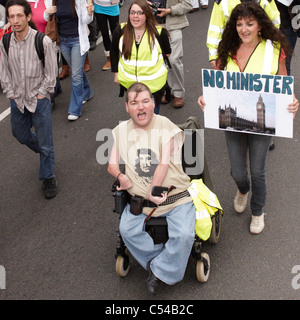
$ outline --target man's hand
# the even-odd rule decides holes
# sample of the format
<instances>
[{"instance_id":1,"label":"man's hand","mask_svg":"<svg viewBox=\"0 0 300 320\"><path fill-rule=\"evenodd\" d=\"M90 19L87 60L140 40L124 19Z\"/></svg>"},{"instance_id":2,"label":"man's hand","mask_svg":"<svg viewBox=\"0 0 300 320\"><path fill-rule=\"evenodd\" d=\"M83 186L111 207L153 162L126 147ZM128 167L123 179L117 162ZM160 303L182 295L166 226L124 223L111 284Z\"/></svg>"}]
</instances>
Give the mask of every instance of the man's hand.
<instances>
[{"instance_id":1,"label":"man's hand","mask_svg":"<svg viewBox=\"0 0 300 320\"><path fill-rule=\"evenodd\" d=\"M119 182L120 182L120 186L118 186L115 188L119 191L123 190L127 190L131 188L132 188L132 183L129 177L128 178L125 174L121 173L118 178Z\"/></svg>"},{"instance_id":2,"label":"man's hand","mask_svg":"<svg viewBox=\"0 0 300 320\"><path fill-rule=\"evenodd\" d=\"M49 7L45 10L46 14L51 15L55 13L56 13L57 9L57 7L55 6L51 6Z\"/></svg>"},{"instance_id":3,"label":"man's hand","mask_svg":"<svg viewBox=\"0 0 300 320\"><path fill-rule=\"evenodd\" d=\"M171 9L169 8L159 8L156 10L160 13L157 13L158 18L159 17L163 17L169 14L171 14Z\"/></svg>"},{"instance_id":4,"label":"man's hand","mask_svg":"<svg viewBox=\"0 0 300 320\"><path fill-rule=\"evenodd\" d=\"M149 200L157 205L159 205L163 203L167 198L168 197L167 193L163 193L162 192L161 197L157 196L152 196L152 194L149 194L148 196Z\"/></svg>"}]
</instances>

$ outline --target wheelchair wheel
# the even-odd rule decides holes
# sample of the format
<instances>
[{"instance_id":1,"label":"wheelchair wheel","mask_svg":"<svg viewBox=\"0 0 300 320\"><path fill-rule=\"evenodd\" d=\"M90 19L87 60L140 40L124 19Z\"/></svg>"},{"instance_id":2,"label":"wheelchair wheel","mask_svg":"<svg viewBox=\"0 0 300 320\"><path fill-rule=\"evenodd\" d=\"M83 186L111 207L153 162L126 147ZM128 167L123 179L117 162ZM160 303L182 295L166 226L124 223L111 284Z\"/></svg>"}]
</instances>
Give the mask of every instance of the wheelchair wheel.
<instances>
[{"instance_id":1,"label":"wheelchair wheel","mask_svg":"<svg viewBox=\"0 0 300 320\"><path fill-rule=\"evenodd\" d=\"M118 256L116 260L116 272L119 276L124 277L127 275L130 269L129 257L127 258L122 257L124 256Z\"/></svg>"},{"instance_id":2,"label":"wheelchair wheel","mask_svg":"<svg viewBox=\"0 0 300 320\"><path fill-rule=\"evenodd\" d=\"M197 280L202 283L204 283L208 280L210 272L210 259L208 254L206 253L201 253L201 256L203 259L197 261L196 268L196 272Z\"/></svg>"},{"instance_id":3,"label":"wheelchair wheel","mask_svg":"<svg viewBox=\"0 0 300 320\"><path fill-rule=\"evenodd\" d=\"M221 227L222 213L218 210L212 218L212 227L211 234L209 240L209 242L213 244L217 244L219 240L221 231Z\"/></svg>"}]
</instances>

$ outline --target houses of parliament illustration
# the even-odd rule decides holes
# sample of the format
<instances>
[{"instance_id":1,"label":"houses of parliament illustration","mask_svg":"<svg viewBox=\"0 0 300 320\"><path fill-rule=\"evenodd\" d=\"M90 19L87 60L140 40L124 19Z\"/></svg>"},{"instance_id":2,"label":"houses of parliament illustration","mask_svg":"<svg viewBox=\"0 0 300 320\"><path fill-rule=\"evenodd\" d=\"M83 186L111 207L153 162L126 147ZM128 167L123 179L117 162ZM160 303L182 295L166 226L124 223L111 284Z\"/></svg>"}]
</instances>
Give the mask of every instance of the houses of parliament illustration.
<instances>
[{"instance_id":1,"label":"houses of parliament illustration","mask_svg":"<svg viewBox=\"0 0 300 320\"><path fill-rule=\"evenodd\" d=\"M227 107L225 104L224 108L220 106L218 110L219 116L219 128L224 129L232 129L244 131L250 131L254 132L261 133L275 134L275 128L266 126L266 107L263 101L263 98L259 94L258 100L256 104L256 113L257 117L256 121L254 120L247 119L237 116L237 108L232 108L230 103ZM252 116L255 117L255 115Z\"/></svg>"}]
</instances>

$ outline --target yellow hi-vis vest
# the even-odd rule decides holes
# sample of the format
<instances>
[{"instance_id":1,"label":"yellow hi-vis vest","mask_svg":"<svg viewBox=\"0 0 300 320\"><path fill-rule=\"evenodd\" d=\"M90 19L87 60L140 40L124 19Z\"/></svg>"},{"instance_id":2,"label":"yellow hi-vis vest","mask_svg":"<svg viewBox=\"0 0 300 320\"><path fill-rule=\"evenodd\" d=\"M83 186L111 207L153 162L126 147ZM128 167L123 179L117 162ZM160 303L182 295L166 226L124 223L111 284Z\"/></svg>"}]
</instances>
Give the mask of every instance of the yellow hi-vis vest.
<instances>
[{"instance_id":1,"label":"yellow hi-vis vest","mask_svg":"<svg viewBox=\"0 0 300 320\"><path fill-rule=\"evenodd\" d=\"M242 2L239 0L222 0L220 1L215 1L211 15L209 26L207 34L207 45L209 52L209 61L217 59L217 51L219 43L221 40L224 28L226 24L230 17L231 13L236 6ZM277 8L276 4L274 0L260 0L260 5L268 15L270 19L276 27L280 28L280 14Z\"/></svg>"},{"instance_id":2,"label":"yellow hi-vis vest","mask_svg":"<svg viewBox=\"0 0 300 320\"><path fill-rule=\"evenodd\" d=\"M146 30L139 45L138 49L133 40L133 43L130 60L126 60L121 53L118 66L118 80L125 88L129 88L134 82L141 82L148 86L151 92L154 93L161 89L166 84L168 71L165 65L162 50L155 36L155 42L152 49L152 39L150 40L151 48L149 47L148 36L148 31ZM122 53L123 39L123 35L121 35L119 43L119 49ZM160 35L163 27L156 26L158 32Z\"/></svg>"},{"instance_id":3,"label":"yellow hi-vis vest","mask_svg":"<svg viewBox=\"0 0 300 320\"><path fill-rule=\"evenodd\" d=\"M245 68L242 72L265 74L273 74L273 75L277 74L279 65L280 49L274 46L270 40L262 40L257 46L250 57ZM230 71L237 72L241 72L240 68L234 60L229 55L227 65L225 70Z\"/></svg>"},{"instance_id":4,"label":"yellow hi-vis vest","mask_svg":"<svg viewBox=\"0 0 300 320\"><path fill-rule=\"evenodd\" d=\"M195 231L198 237L205 241L211 236L212 222L211 218L219 209L223 215L223 210L216 195L208 189L206 185L204 184L202 179L195 179L191 181L191 184L188 190L193 200L194 205L196 210L196 216Z\"/></svg>"}]
</instances>

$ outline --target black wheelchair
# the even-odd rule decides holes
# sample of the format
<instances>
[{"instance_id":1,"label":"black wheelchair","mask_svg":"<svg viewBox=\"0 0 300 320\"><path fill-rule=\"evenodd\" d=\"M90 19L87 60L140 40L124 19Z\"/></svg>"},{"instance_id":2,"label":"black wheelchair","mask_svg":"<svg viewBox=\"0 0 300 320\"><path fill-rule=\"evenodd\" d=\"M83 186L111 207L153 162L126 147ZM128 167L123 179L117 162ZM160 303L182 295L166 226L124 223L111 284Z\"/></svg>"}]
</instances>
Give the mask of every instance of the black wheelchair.
<instances>
[{"instance_id":1,"label":"black wheelchair","mask_svg":"<svg viewBox=\"0 0 300 320\"><path fill-rule=\"evenodd\" d=\"M182 150L182 165L185 172L191 179L203 179L203 181L212 192L213 186L209 175L207 163L203 152L204 148L203 139L197 130L198 126L198 122L194 117L190 117L184 125L177 125L184 130L185 141ZM208 280L210 272L210 259L208 254L202 251L204 242L196 234L191 252L191 255L196 266L196 276L198 281L203 283ZM168 229L167 222L165 217L151 217L146 223L145 229L152 238L155 244L168 242ZM124 277L128 274L130 267L129 253L118 230L116 252L116 272L119 276ZM112 190L115 201L115 205L114 212L119 213L121 218L122 212L128 200L128 195L126 191L117 191L116 187L119 183L117 179L112 187ZM217 244L219 240L221 231L221 224L223 212L219 210L212 217L212 228L210 237L207 241L212 244Z\"/></svg>"}]
</instances>

